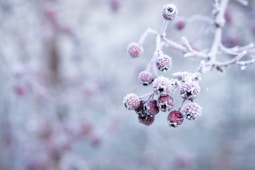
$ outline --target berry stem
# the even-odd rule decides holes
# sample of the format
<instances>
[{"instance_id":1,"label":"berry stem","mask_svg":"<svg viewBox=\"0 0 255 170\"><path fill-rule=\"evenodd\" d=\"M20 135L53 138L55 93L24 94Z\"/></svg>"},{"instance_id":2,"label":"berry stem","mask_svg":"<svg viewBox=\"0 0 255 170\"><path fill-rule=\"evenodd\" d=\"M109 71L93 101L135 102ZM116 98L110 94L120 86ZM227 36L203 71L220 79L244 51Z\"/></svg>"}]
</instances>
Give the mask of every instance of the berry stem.
<instances>
[{"instance_id":1,"label":"berry stem","mask_svg":"<svg viewBox=\"0 0 255 170\"><path fill-rule=\"evenodd\" d=\"M166 34L166 31L169 21L165 20L164 19L162 26L161 31L161 35L163 38Z\"/></svg>"},{"instance_id":2,"label":"berry stem","mask_svg":"<svg viewBox=\"0 0 255 170\"><path fill-rule=\"evenodd\" d=\"M186 100L187 99L183 99L183 100L180 105L178 109L178 111L180 111L184 104Z\"/></svg>"},{"instance_id":3,"label":"berry stem","mask_svg":"<svg viewBox=\"0 0 255 170\"><path fill-rule=\"evenodd\" d=\"M148 93L138 97L141 99L148 98L148 99L153 97L154 95L153 91L152 93Z\"/></svg>"}]
</instances>

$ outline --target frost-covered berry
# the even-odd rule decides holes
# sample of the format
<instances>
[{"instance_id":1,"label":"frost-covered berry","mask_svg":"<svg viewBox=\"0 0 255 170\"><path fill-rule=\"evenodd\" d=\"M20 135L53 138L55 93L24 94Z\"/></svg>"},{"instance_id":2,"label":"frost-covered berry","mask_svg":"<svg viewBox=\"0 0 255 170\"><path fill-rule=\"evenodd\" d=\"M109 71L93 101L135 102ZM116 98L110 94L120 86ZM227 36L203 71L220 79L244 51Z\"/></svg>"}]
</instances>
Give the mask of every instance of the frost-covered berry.
<instances>
[{"instance_id":1,"label":"frost-covered berry","mask_svg":"<svg viewBox=\"0 0 255 170\"><path fill-rule=\"evenodd\" d=\"M146 102L144 106L144 109L148 114L153 115L157 115L155 114L159 113L159 109L157 105L157 101L155 100L150 100Z\"/></svg>"},{"instance_id":2,"label":"frost-covered berry","mask_svg":"<svg viewBox=\"0 0 255 170\"><path fill-rule=\"evenodd\" d=\"M138 95L133 93L129 93L131 94L127 94L125 97L124 96L123 103L126 108L130 110L134 110L138 108L140 105L140 99Z\"/></svg>"},{"instance_id":3,"label":"frost-covered berry","mask_svg":"<svg viewBox=\"0 0 255 170\"><path fill-rule=\"evenodd\" d=\"M145 110L145 101L141 100L138 108L135 109L135 112L140 116L144 116L148 115L147 110Z\"/></svg>"},{"instance_id":4,"label":"frost-covered berry","mask_svg":"<svg viewBox=\"0 0 255 170\"><path fill-rule=\"evenodd\" d=\"M164 112L172 110L172 109L174 105L174 101L172 97L168 95L164 96L160 96L158 99L157 104L159 108L162 112Z\"/></svg>"},{"instance_id":5,"label":"frost-covered berry","mask_svg":"<svg viewBox=\"0 0 255 170\"><path fill-rule=\"evenodd\" d=\"M140 44L133 42L129 44L127 48L127 50L130 56L134 58L135 58L139 57L142 53L143 52L143 48Z\"/></svg>"},{"instance_id":6,"label":"frost-covered berry","mask_svg":"<svg viewBox=\"0 0 255 170\"><path fill-rule=\"evenodd\" d=\"M201 115L202 111L202 109L200 105L196 103L192 102L193 103L188 103L183 106L181 110L181 113L184 114L185 118L189 120L194 120Z\"/></svg>"},{"instance_id":7,"label":"frost-covered berry","mask_svg":"<svg viewBox=\"0 0 255 170\"><path fill-rule=\"evenodd\" d=\"M153 82L152 87L153 85L153 90L156 95L158 95L162 96L170 94L172 88L171 83L171 82L168 78L161 76L157 77Z\"/></svg>"},{"instance_id":8,"label":"frost-covered berry","mask_svg":"<svg viewBox=\"0 0 255 170\"><path fill-rule=\"evenodd\" d=\"M142 85L146 86L152 83L154 78L151 72L147 71L141 71L138 76L138 80Z\"/></svg>"},{"instance_id":9,"label":"frost-covered berry","mask_svg":"<svg viewBox=\"0 0 255 170\"><path fill-rule=\"evenodd\" d=\"M164 19L169 20L173 20L176 16L178 14L178 10L175 4L167 4L163 6L163 9L162 14Z\"/></svg>"},{"instance_id":10,"label":"frost-covered berry","mask_svg":"<svg viewBox=\"0 0 255 170\"><path fill-rule=\"evenodd\" d=\"M198 83L197 82L193 82L191 83L186 83L181 86L180 93L182 97L183 98L187 100L194 100L196 98L200 91L200 87Z\"/></svg>"},{"instance_id":11,"label":"frost-covered berry","mask_svg":"<svg viewBox=\"0 0 255 170\"><path fill-rule=\"evenodd\" d=\"M167 118L169 125L173 127L177 127L177 126L182 124L184 119L184 117L182 113L178 111L174 110L175 111L171 111L169 114Z\"/></svg>"},{"instance_id":12,"label":"frost-covered berry","mask_svg":"<svg viewBox=\"0 0 255 170\"><path fill-rule=\"evenodd\" d=\"M167 55L163 54L159 56L158 56L156 60L156 64L158 69L161 71L167 71L172 65L172 58Z\"/></svg>"},{"instance_id":13,"label":"frost-covered berry","mask_svg":"<svg viewBox=\"0 0 255 170\"><path fill-rule=\"evenodd\" d=\"M152 115L149 115L145 116L138 116L139 122L147 126L151 125L154 121L154 116Z\"/></svg>"}]
</instances>

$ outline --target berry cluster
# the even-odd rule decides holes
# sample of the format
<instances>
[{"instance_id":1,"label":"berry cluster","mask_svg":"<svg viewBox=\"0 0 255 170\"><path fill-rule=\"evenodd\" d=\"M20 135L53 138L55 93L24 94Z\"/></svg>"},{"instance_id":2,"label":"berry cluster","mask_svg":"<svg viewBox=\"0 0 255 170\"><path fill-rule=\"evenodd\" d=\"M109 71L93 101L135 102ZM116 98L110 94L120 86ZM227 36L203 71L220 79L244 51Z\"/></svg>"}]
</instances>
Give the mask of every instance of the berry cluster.
<instances>
[{"instance_id":1,"label":"berry cluster","mask_svg":"<svg viewBox=\"0 0 255 170\"><path fill-rule=\"evenodd\" d=\"M168 113L167 119L170 126L175 127L182 124L184 118L191 120L195 120L201 113L201 106L194 102L194 100L200 92L199 79L200 75L196 73L180 72L174 73L172 79L166 77L161 75L158 75L158 71L163 72L168 71L172 66L172 57L164 54L161 48L162 41L161 40L165 30L163 30L162 34L158 35L156 41L157 47L151 61L145 70L141 71L138 76L138 81L144 86L152 85L152 92L147 95L143 96L138 96L137 94L131 93L126 95L123 100L124 106L129 110L134 110L138 117L139 122L145 125L151 125L154 121L155 117L160 111ZM176 16L178 12L177 7L173 4L168 4L163 7L162 16L166 22L173 20ZM137 43L133 42L128 45L127 50L130 56L134 58L140 57L143 51L142 43ZM175 105L174 96L177 91L179 91L179 95L183 98L183 101L176 110Z\"/></svg>"},{"instance_id":2,"label":"berry cluster","mask_svg":"<svg viewBox=\"0 0 255 170\"><path fill-rule=\"evenodd\" d=\"M241 66L241 70L245 69L247 65L255 63L255 48L253 43L243 46L235 46L235 48L230 48L225 45L223 35L225 22L230 23L231 19L227 10L229 0L223 0L219 1L214 1L212 19L205 16L196 15L188 19L181 18L177 18L178 12L176 5L171 3L163 6L162 14L163 24L161 30L159 31L148 28L142 35L139 41L130 43L127 49L129 55L133 58L137 58L143 54L143 43L149 33L156 37L155 40L156 48L152 57L146 69L140 72L138 78L139 81L142 85L147 86L151 85L152 92L147 95L139 96L135 94L128 94L124 99L124 105L130 110L135 110L141 123L148 125L153 123L155 115L159 112L168 112L167 120L171 126L175 127L181 124L185 118L189 120L194 120L201 115L201 106L194 102L200 91L199 83L201 75L214 70L221 72L231 65L237 65ZM182 36L183 45L172 40L166 36L166 30L169 23L172 22L179 31L185 28L186 22L194 20L204 22L214 29L211 31L214 35L210 46L204 50L194 47L185 36ZM172 57L163 52L163 47L170 47L179 51L186 57L195 57L201 60L196 72L192 73L186 72L180 72L174 73L172 78L166 77L157 73L168 71L172 66ZM174 99L177 91L183 100L177 107ZM218 58L223 56L224 57L234 56L231 58L224 61L219 60ZM241 3L245 1L237 1Z\"/></svg>"},{"instance_id":3,"label":"berry cluster","mask_svg":"<svg viewBox=\"0 0 255 170\"><path fill-rule=\"evenodd\" d=\"M125 107L130 110L134 110L138 117L139 122L145 125L151 125L154 121L155 116L160 112L164 112L168 113L167 119L170 126L175 127L181 124L185 118L189 120L194 120L201 115L201 106L194 102L194 100L197 96L200 90L199 83L196 75L186 72L182 72L174 76L174 78L170 79L166 77L162 76L156 76L152 81L152 92L148 95L143 96L139 96L133 93L128 94L124 97L123 102ZM175 104L174 97L177 91L179 91L179 95L183 98L183 101L179 107L179 108L175 109ZM187 78L187 80L184 79Z\"/></svg>"}]
</instances>

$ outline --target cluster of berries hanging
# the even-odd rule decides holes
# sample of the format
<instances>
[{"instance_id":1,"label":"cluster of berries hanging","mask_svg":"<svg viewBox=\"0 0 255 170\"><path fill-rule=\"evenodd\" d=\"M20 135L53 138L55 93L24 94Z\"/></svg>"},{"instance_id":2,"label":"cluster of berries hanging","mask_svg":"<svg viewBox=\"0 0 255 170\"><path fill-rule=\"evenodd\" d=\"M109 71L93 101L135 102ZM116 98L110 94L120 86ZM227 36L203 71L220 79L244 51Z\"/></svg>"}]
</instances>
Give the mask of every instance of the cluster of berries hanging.
<instances>
[{"instance_id":1,"label":"cluster of berries hanging","mask_svg":"<svg viewBox=\"0 0 255 170\"><path fill-rule=\"evenodd\" d=\"M168 113L167 120L170 126L175 127L179 126L183 123L184 119L194 120L201 115L201 106L194 101L200 91L199 81L201 76L197 73L182 72L178 72L173 74L173 78L169 78L158 74L158 72L164 72L169 70L172 66L172 57L169 56L163 53L160 46L164 43L161 40L162 34L157 36L156 45L157 47L153 56L151 60L146 69L140 72L138 76L138 81L144 86L152 86L150 93L146 95L140 96L134 93L130 93L125 96L123 100L124 106L129 110L134 110L138 117L139 122L145 125L151 125L154 121L156 115L160 112L164 112ZM177 14L177 7L173 4L168 4L163 7L162 16L166 22L173 20ZM131 57L136 58L140 56L143 52L143 48L141 43L131 42L127 49L128 52ZM179 93L179 97L183 99L182 103L180 103L177 107L175 102L174 97L176 93Z\"/></svg>"}]
</instances>

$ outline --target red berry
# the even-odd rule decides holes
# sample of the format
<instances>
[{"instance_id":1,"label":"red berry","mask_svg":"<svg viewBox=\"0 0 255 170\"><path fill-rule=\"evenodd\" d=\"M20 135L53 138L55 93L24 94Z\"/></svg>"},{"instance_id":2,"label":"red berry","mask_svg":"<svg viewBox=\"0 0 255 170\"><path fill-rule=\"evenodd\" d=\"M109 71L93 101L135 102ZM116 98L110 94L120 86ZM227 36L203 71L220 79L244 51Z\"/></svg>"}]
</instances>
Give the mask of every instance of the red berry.
<instances>
[{"instance_id":1,"label":"red berry","mask_svg":"<svg viewBox=\"0 0 255 170\"><path fill-rule=\"evenodd\" d=\"M176 26L175 24L177 30L183 30L186 25L185 21L184 20L180 20L176 22Z\"/></svg>"},{"instance_id":2,"label":"red berry","mask_svg":"<svg viewBox=\"0 0 255 170\"><path fill-rule=\"evenodd\" d=\"M150 100L146 102L144 106L144 110L147 111L148 114L153 115L157 115L155 114L159 113L159 109L157 105L157 101L155 100Z\"/></svg>"},{"instance_id":3,"label":"red berry","mask_svg":"<svg viewBox=\"0 0 255 170\"><path fill-rule=\"evenodd\" d=\"M13 87L15 92L18 96L22 96L25 95L26 92L25 88L19 85L16 85Z\"/></svg>"},{"instance_id":4,"label":"red berry","mask_svg":"<svg viewBox=\"0 0 255 170\"><path fill-rule=\"evenodd\" d=\"M176 127L182 124L184 119L183 114L181 112L174 110L173 112L172 110L169 114L167 119L170 126L175 127Z\"/></svg>"},{"instance_id":5,"label":"red berry","mask_svg":"<svg viewBox=\"0 0 255 170\"><path fill-rule=\"evenodd\" d=\"M136 109L135 108L135 112L139 115L137 116L144 116L148 115L147 111L145 109L145 102L144 101L140 101L139 107Z\"/></svg>"},{"instance_id":6,"label":"red berry","mask_svg":"<svg viewBox=\"0 0 255 170\"><path fill-rule=\"evenodd\" d=\"M150 115L146 115L148 116L138 116L139 122L147 126L151 125L154 121L154 116Z\"/></svg>"}]
</instances>

